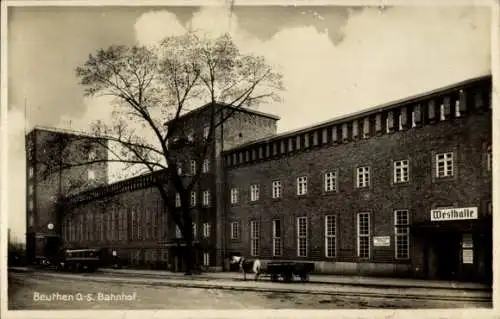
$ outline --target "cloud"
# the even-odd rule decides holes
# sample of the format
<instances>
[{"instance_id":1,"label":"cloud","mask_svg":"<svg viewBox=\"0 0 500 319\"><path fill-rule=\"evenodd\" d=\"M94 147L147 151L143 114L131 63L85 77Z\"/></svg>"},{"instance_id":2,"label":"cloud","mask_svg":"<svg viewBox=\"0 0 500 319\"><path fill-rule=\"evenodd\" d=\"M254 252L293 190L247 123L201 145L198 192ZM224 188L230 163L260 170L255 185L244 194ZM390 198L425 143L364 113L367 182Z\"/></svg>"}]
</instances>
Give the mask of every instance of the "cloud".
<instances>
[{"instance_id":1,"label":"cloud","mask_svg":"<svg viewBox=\"0 0 500 319\"><path fill-rule=\"evenodd\" d=\"M283 104L261 105L260 110L279 114L282 118L279 124L280 130L292 129L389 101L429 90L490 72L490 13L487 8L471 7L464 8L456 7L393 7L387 10L367 9L360 11L351 11L346 23L342 25L343 40L335 44L328 35L339 30L320 31L312 25L284 28L268 39L262 40L239 27L237 14L230 14L228 7L208 7L196 12L188 25L215 35L229 31L241 51L263 55L271 64L281 66L287 91L283 95ZM163 11L146 14L140 18L141 28L136 28L138 40L145 39L151 30L155 30L155 39L181 33L177 28L157 30L158 20L174 25L180 24L171 13ZM151 14L154 19L145 19ZM306 108L314 112L303 112Z\"/></svg>"}]
</instances>

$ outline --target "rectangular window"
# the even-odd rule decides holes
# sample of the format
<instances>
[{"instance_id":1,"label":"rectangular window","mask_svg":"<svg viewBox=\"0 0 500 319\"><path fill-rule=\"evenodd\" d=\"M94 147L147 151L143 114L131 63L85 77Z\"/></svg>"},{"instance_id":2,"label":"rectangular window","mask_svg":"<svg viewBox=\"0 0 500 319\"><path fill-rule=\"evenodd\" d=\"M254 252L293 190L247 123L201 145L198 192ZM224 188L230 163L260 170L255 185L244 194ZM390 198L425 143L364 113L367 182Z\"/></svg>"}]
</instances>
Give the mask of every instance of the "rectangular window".
<instances>
[{"instance_id":1,"label":"rectangular window","mask_svg":"<svg viewBox=\"0 0 500 319\"><path fill-rule=\"evenodd\" d=\"M307 178L306 176L302 176L297 178L297 195L305 195L307 192Z\"/></svg>"},{"instance_id":2,"label":"rectangular window","mask_svg":"<svg viewBox=\"0 0 500 319\"><path fill-rule=\"evenodd\" d=\"M336 172L332 172L334 171L325 173L324 178L324 188L325 192L332 192L336 191L337 177L337 176Z\"/></svg>"},{"instance_id":3,"label":"rectangular window","mask_svg":"<svg viewBox=\"0 0 500 319\"><path fill-rule=\"evenodd\" d=\"M440 120L443 121L446 119L445 114L445 106L446 105L442 104L440 106Z\"/></svg>"},{"instance_id":4,"label":"rectangular window","mask_svg":"<svg viewBox=\"0 0 500 319\"><path fill-rule=\"evenodd\" d=\"M454 167L453 158L453 153L449 152L451 153L445 153L437 154L436 157L436 177L440 178L453 176Z\"/></svg>"},{"instance_id":5,"label":"rectangular window","mask_svg":"<svg viewBox=\"0 0 500 319\"><path fill-rule=\"evenodd\" d=\"M210 237L210 233L211 227L210 222L209 224L208 222L203 224L203 234L204 238L208 238Z\"/></svg>"},{"instance_id":6,"label":"rectangular window","mask_svg":"<svg viewBox=\"0 0 500 319\"><path fill-rule=\"evenodd\" d=\"M29 195L33 195L34 191L34 187L31 183L28 188L29 190Z\"/></svg>"},{"instance_id":7,"label":"rectangular window","mask_svg":"<svg viewBox=\"0 0 500 319\"><path fill-rule=\"evenodd\" d=\"M182 234L179 226L177 225L175 225L175 231L176 229L175 234L176 238L182 238Z\"/></svg>"},{"instance_id":8,"label":"rectangular window","mask_svg":"<svg viewBox=\"0 0 500 319\"><path fill-rule=\"evenodd\" d=\"M203 265L208 267L210 264L210 254L208 252L204 252L203 255Z\"/></svg>"},{"instance_id":9,"label":"rectangular window","mask_svg":"<svg viewBox=\"0 0 500 319\"><path fill-rule=\"evenodd\" d=\"M280 198L281 196L281 182L279 181L273 181L272 186L272 197L275 198Z\"/></svg>"},{"instance_id":10,"label":"rectangular window","mask_svg":"<svg viewBox=\"0 0 500 319\"><path fill-rule=\"evenodd\" d=\"M333 215L329 215L325 216L325 256L329 258L333 258L336 257L336 217Z\"/></svg>"},{"instance_id":11,"label":"rectangular window","mask_svg":"<svg viewBox=\"0 0 500 319\"><path fill-rule=\"evenodd\" d=\"M358 167L357 170L357 187L360 188L368 187L370 184L370 168L368 167Z\"/></svg>"},{"instance_id":12,"label":"rectangular window","mask_svg":"<svg viewBox=\"0 0 500 319\"><path fill-rule=\"evenodd\" d=\"M181 201L180 194L178 193L176 193L175 198L175 207L181 207Z\"/></svg>"},{"instance_id":13,"label":"rectangular window","mask_svg":"<svg viewBox=\"0 0 500 319\"><path fill-rule=\"evenodd\" d=\"M307 221L307 217L298 217L297 220L297 256L300 257L307 257L308 245L307 234L308 236Z\"/></svg>"},{"instance_id":14,"label":"rectangular window","mask_svg":"<svg viewBox=\"0 0 500 319\"><path fill-rule=\"evenodd\" d=\"M409 160L401 160L397 161L394 161L394 178L393 176L394 183L404 183L409 181Z\"/></svg>"},{"instance_id":15,"label":"rectangular window","mask_svg":"<svg viewBox=\"0 0 500 319\"><path fill-rule=\"evenodd\" d=\"M231 239L239 239L239 222L231 222Z\"/></svg>"},{"instance_id":16,"label":"rectangular window","mask_svg":"<svg viewBox=\"0 0 500 319\"><path fill-rule=\"evenodd\" d=\"M455 102L455 117L458 118L461 116L460 107L460 101L458 98Z\"/></svg>"},{"instance_id":17,"label":"rectangular window","mask_svg":"<svg viewBox=\"0 0 500 319\"><path fill-rule=\"evenodd\" d=\"M197 227L196 223L193 222L193 227L192 231L193 239L196 239L197 235Z\"/></svg>"},{"instance_id":18,"label":"rectangular window","mask_svg":"<svg viewBox=\"0 0 500 319\"><path fill-rule=\"evenodd\" d=\"M472 234L468 233L462 235L462 243L461 241L462 247L462 263L465 264L474 264L473 238Z\"/></svg>"},{"instance_id":19,"label":"rectangular window","mask_svg":"<svg viewBox=\"0 0 500 319\"><path fill-rule=\"evenodd\" d=\"M209 172L209 167L210 163L209 159L204 159L203 164L203 173L205 173Z\"/></svg>"},{"instance_id":20,"label":"rectangular window","mask_svg":"<svg viewBox=\"0 0 500 319\"><path fill-rule=\"evenodd\" d=\"M209 137L210 129L210 127L209 126L205 126L203 130L203 136L205 139Z\"/></svg>"},{"instance_id":21,"label":"rectangular window","mask_svg":"<svg viewBox=\"0 0 500 319\"><path fill-rule=\"evenodd\" d=\"M250 250L251 256L257 256L259 255L260 245L260 226L258 222L254 220L250 222L250 237L251 241L250 243L251 245Z\"/></svg>"},{"instance_id":22,"label":"rectangular window","mask_svg":"<svg viewBox=\"0 0 500 319\"><path fill-rule=\"evenodd\" d=\"M191 201L191 207L195 207L197 203L195 202L197 202L196 199L197 199L196 192L192 191L194 192L191 192L190 203Z\"/></svg>"},{"instance_id":23,"label":"rectangular window","mask_svg":"<svg viewBox=\"0 0 500 319\"><path fill-rule=\"evenodd\" d=\"M29 205L28 203L29 209L29 211L32 211L34 208L34 204L33 199L29 199Z\"/></svg>"},{"instance_id":24,"label":"rectangular window","mask_svg":"<svg viewBox=\"0 0 500 319\"><path fill-rule=\"evenodd\" d=\"M273 250L273 256L280 256L282 255L282 251L281 230L281 220L275 218L272 222L272 230Z\"/></svg>"},{"instance_id":25,"label":"rectangular window","mask_svg":"<svg viewBox=\"0 0 500 319\"><path fill-rule=\"evenodd\" d=\"M35 167L31 166L29 168L29 178L32 178L34 174L34 168Z\"/></svg>"},{"instance_id":26,"label":"rectangular window","mask_svg":"<svg viewBox=\"0 0 500 319\"><path fill-rule=\"evenodd\" d=\"M231 191L231 203L234 204L238 202L238 189L236 188L232 188Z\"/></svg>"},{"instance_id":27,"label":"rectangular window","mask_svg":"<svg viewBox=\"0 0 500 319\"><path fill-rule=\"evenodd\" d=\"M369 258L370 254L370 213L358 213L357 217L357 245L358 257L363 258Z\"/></svg>"},{"instance_id":28,"label":"rectangular window","mask_svg":"<svg viewBox=\"0 0 500 319\"><path fill-rule=\"evenodd\" d=\"M203 206L206 207L210 206L210 192L207 190L206 189L203 193Z\"/></svg>"},{"instance_id":29,"label":"rectangular window","mask_svg":"<svg viewBox=\"0 0 500 319\"><path fill-rule=\"evenodd\" d=\"M411 125L412 129L414 127L416 127L416 112L414 109L411 113L411 119L412 123Z\"/></svg>"},{"instance_id":30,"label":"rectangular window","mask_svg":"<svg viewBox=\"0 0 500 319\"><path fill-rule=\"evenodd\" d=\"M406 210L396 210L394 214L395 234L395 259L409 259L409 212Z\"/></svg>"},{"instance_id":31,"label":"rectangular window","mask_svg":"<svg viewBox=\"0 0 500 319\"><path fill-rule=\"evenodd\" d=\"M250 186L251 196L251 201L257 201L259 198L259 186L258 184L254 184Z\"/></svg>"},{"instance_id":32,"label":"rectangular window","mask_svg":"<svg viewBox=\"0 0 500 319\"><path fill-rule=\"evenodd\" d=\"M196 162L195 160L191 160L190 163L191 170L191 174L194 175L196 174Z\"/></svg>"}]
</instances>

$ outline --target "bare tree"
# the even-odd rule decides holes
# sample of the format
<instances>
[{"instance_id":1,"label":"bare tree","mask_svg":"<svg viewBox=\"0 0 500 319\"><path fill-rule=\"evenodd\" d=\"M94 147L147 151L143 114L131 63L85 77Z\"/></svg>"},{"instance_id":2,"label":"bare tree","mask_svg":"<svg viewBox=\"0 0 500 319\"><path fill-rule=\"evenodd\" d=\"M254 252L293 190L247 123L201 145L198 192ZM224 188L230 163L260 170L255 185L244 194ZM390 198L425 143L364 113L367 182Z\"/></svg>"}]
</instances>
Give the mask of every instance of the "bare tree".
<instances>
[{"instance_id":1,"label":"bare tree","mask_svg":"<svg viewBox=\"0 0 500 319\"><path fill-rule=\"evenodd\" d=\"M262 57L241 53L228 34L215 38L202 37L190 32L180 36L167 37L156 47L131 46L112 46L89 55L87 61L75 70L87 96L111 96L114 123L92 122L91 133L104 142L112 155L107 161L126 163L130 168L139 167L150 172L164 170L167 174L154 174L153 183L160 193L169 215L180 229L186 244L186 274L191 274L193 255L192 243L193 239L192 214L189 194L198 183L200 176L200 170L188 177L178 171L177 166L181 156L191 156L200 166L213 145L215 130L239 109L277 100L279 91L283 90L282 75L271 68ZM207 105L204 116L208 123L208 136L192 139L187 137L183 115L203 105ZM175 193L180 197L181 209L175 207Z\"/></svg>"}]
</instances>

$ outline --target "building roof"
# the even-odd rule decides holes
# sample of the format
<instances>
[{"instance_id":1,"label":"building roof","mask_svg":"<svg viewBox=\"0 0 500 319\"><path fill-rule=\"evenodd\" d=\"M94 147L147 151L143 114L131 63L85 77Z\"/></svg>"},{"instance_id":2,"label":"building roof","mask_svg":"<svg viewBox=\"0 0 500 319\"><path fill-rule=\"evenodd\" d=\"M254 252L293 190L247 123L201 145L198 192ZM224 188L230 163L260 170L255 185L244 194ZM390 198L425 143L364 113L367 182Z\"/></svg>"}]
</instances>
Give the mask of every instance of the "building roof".
<instances>
[{"instance_id":1,"label":"building roof","mask_svg":"<svg viewBox=\"0 0 500 319\"><path fill-rule=\"evenodd\" d=\"M85 132L67 129L57 128L38 125L32 128L27 134L28 135L29 135L36 131L44 131L70 135L79 136L98 139L99 137L91 135L91 134Z\"/></svg>"},{"instance_id":2,"label":"building roof","mask_svg":"<svg viewBox=\"0 0 500 319\"><path fill-rule=\"evenodd\" d=\"M486 80L491 79L491 75L486 75L469 79L433 90L421 93L408 97L402 99L394 100L372 107L348 114L336 117L302 128L291 130L264 138L256 140L243 144L238 145L233 148L223 151L226 152L230 152L235 150L244 148L251 145L288 137L326 127L340 123L351 121L357 118L365 117L385 110L392 109L405 104L415 103L425 99L433 95L447 93L445 92L456 90L457 88L469 85Z\"/></svg>"},{"instance_id":3,"label":"building roof","mask_svg":"<svg viewBox=\"0 0 500 319\"><path fill-rule=\"evenodd\" d=\"M244 107L237 107L230 105L222 103L217 103L218 106L221 106L226 108L235 110L246 113L255 115L272 119L277 120L281 119L280 118L280 117L276 115L255 110L255 109ZM204 105L188 112L180 116L179 118L183 118L191 116L207 108L212 104L208 103ZM165 123L166 125L173 120L170 120Z\"/></svg>"}]
</instances>

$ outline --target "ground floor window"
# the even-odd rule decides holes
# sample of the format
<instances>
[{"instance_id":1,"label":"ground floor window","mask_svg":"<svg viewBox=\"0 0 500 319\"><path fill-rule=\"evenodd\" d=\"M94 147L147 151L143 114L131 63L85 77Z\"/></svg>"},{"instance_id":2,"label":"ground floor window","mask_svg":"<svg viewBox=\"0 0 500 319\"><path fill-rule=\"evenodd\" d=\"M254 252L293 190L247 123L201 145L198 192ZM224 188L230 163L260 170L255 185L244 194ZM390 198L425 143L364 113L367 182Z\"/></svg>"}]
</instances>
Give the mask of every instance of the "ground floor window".
<instances>
[{"instance_id":1,"label":"ground floor window","mask_svg":"<svg viewBox=\"0 0 500 319\"><path fill-rule=\"evenodd\" d=\"M409 212L406 210L396 210L394 214L395 236L395 259L409 259Z\"/></svg>"},{"instance_id":2,"label":"ground floor window","mask_svg":"<svg viewBox=\"0 0 500 319\"><path fill-rule=\"evenodd\" d=\"M297 256L300 257L307 257L308 244L307 237L308 230L307 227L307 217L298 217L297 220Z\"/></svg>"},{"instance_id":3,"label":"ground floor window","mask_svg":"<svg viewBox=\"0 0 500 319\"><path fill-rule=\"evenodd\" d=\"M205 266L209 266L210 264L210 254L208 252L204 252L203 255L203 265Z\"/></svg>"},{"instance_id":4,"label":"ground floor window","mask_svg":"<svg viewBox=\"0 0 500 319\"><path fill-rule=\"evenodd\" d=\"M329 216L325 216L325 256L330 258L334 258L336 255L336 217L333 215L327 215Z\"/></svg>"},{"instance_id":5,"label":"ground floor window","mask_svg":"<svg viewBox=\"0 0 500 319\"><path fill-rule=\"evenodd\" d=\"M358 213L357 224L357 243L358 257L363 258L369 258L370 254L370 213Z\"/></svg>"},{"instance_id":6,"label":"ground floor window","mask_svg":"<svg viewBox=\"0 0 500 319\"><path fill-rule=\"evenodd\" d=\"M465 264L473 264L473 259L474 261L473 254L473 239L472 234L463 234L462 239L462 263Z\"/></svg>"},{"instance_id":7,"label":"ground floor window","mask_svg":"<svg viewBox=\"0 0 500 319\"><path fill-rule=\"evenodd\" d=\"M272 236L273 240L273 256L281 256L282 254L281 230L281 220L277 219L276 218L273 222Z\"/></svg>"},{"instance_id":8,"label":"ground floor window","mask_svg":"<svg viewBox=\"0 0 500 319\"><path fill-rule=\"evenodd\" d=\"M251 235L250 242L251 246L250 248L250 252L251 256L256 256L259 254L260 238L260 226L258 222L254 220L250 222L250 237Z\"/></svg>"}]
</instances>

